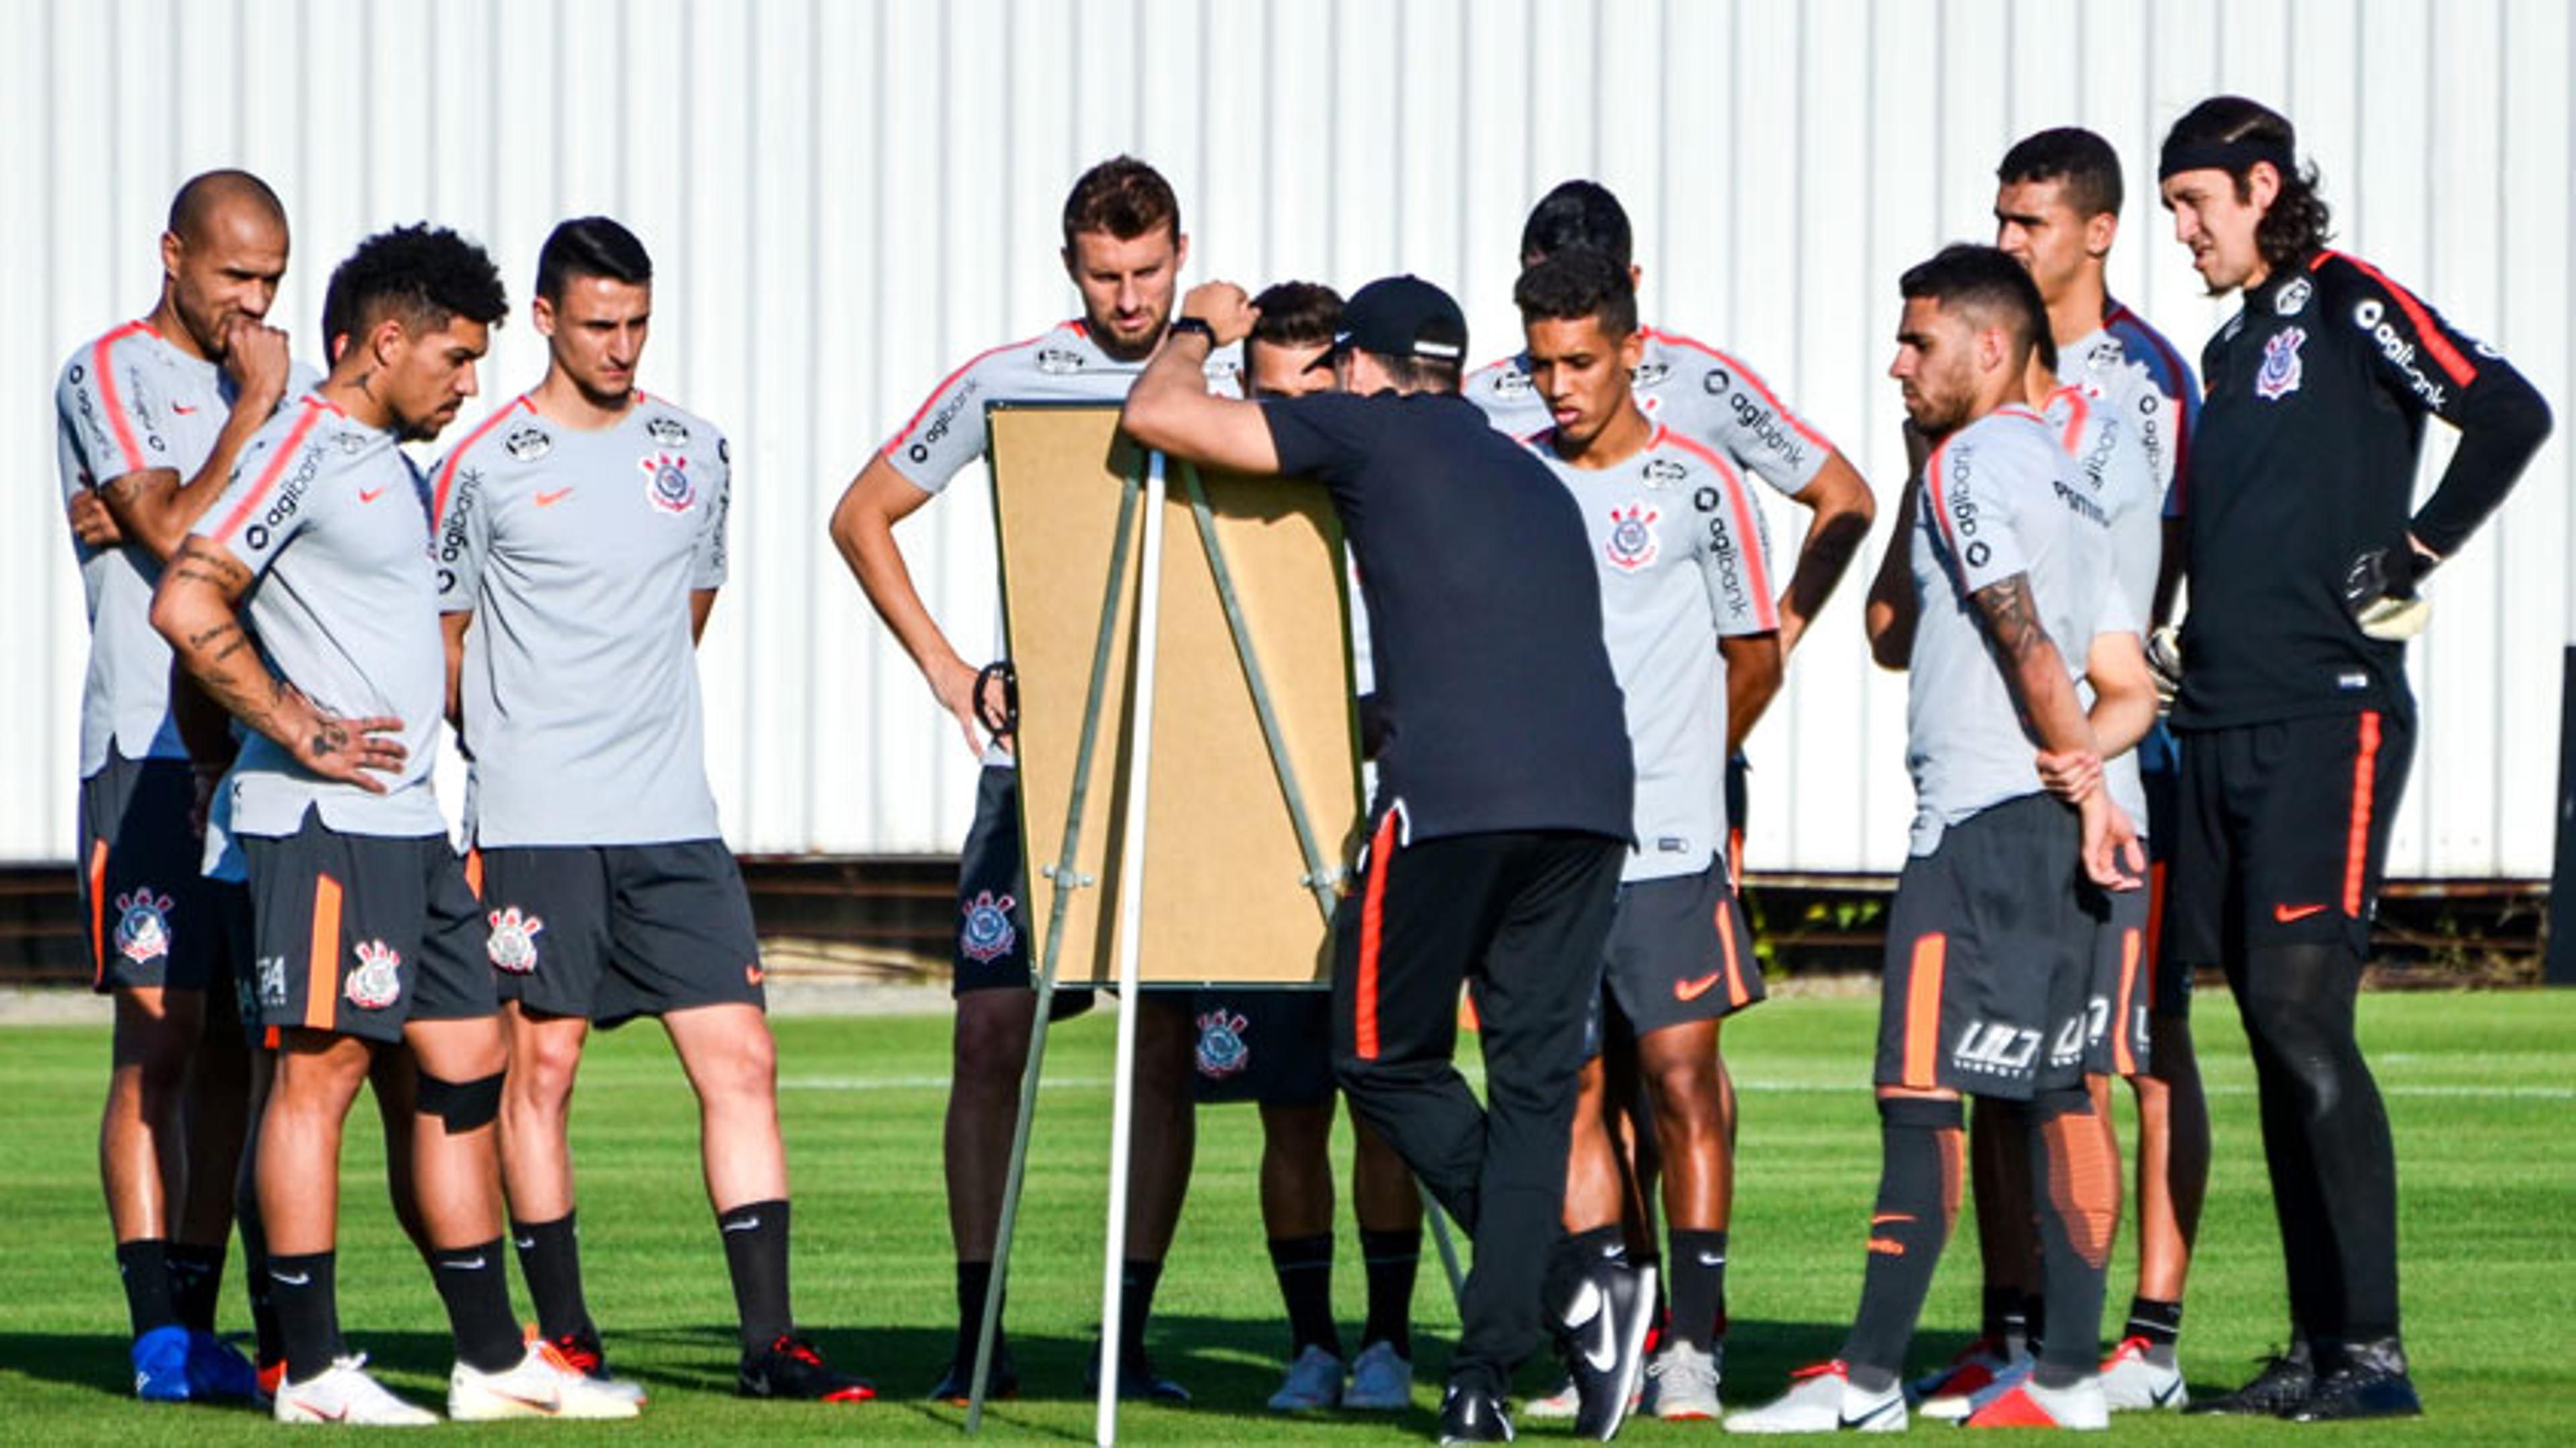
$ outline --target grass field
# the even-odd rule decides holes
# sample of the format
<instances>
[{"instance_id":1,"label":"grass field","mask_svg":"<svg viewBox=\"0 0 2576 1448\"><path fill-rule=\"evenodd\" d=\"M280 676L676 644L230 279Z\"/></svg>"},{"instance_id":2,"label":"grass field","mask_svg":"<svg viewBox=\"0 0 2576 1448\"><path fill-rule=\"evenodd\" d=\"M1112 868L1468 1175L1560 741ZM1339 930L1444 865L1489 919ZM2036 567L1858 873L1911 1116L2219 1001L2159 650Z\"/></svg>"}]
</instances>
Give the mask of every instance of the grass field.
<instances>
[{"instance_id":1,"label":"grass field","mask_svg":"<svg viewBox=\"0 0 2576 1448\"><path fill-rule=\"evenodd\" d=\"M591 1300L621 1370L647 1381L655 1397L640 1424L515 1427L509 1437L771 1442L832 1437L946 1439L963 1413L919 1401L948 1349L953 1296L938 1158L948 1022L939 1017L780 1020L784 1110L795 1172L797 1302L829 1353L877 1379L885 1398L858 1409L748 1404L729 1396L734 1333L721 1258L698 1182L691 1101L659 1036L644 1027L600 1039L586 1068L575 1124ZM2576 1441L2576 1378L2566 1336L2576 1291L2568 1213L2576 1206L2574 994L2370 996L2362 1018L2400 1141L2409 1344L2431 1413L2423 1423L2356 1429L2121 1417L2112 1436L2130 1442L2212 1442L2271 1436L2553 1443ZM274 1431L247 1411L142 1407L129 1399L123 1316L97 1193L92 1151L105 1035L88 1027L0 1029L0 1098L7 1164L0 1172L0 1441L216 1444ZM1792 1367L1832 1353L1854 1302L1878 1153L1865 1079L1873 1001L1805 997L1772 1003L1727 1032L1743 1103L1726 1396L1732 1405L1769 1397ZM1198 1393L1193 1410L1129 1409L1123 1435L1159 1441L1420 1441L1455 1322L1429 1254L1419 1297L1417 1410L1400 1419L1279 1420L1261 1411L1285 1338L1255 1206L1258 1123L1241 1107L1204 1112L1194 1196L1161 1292L1152 1342L1159 1364ZM1008 1438L1088 1439L1092 1410L1076 1393L1097 1304L1112 1025L1097 1014L1064 1027L1051 1053L1010 1314L1029 1396L993 1408L985 1432ZM2277 1256L2244 1053L2225 998L2204 994L2197 1012L2214 1099L2218 1155L2183 1351L2195 1393L2234 1384L2282 1330ZM351 1144L340 1275L347 1332L416 1401L441 1403L447 1347L436 1299L384 1210L370 1115ZM1945 1357L1974 1329L1975 1247L1965 1228L1955 1240L1914 1353L1919 1364ZM1346 1228L1336 1290L1347 1333L1362 1299L1356 1248ZM1641 1443L1715 1434L1714 1426L1640 1423L1628 1430ZM2113 1275L2112 1312L2126 1305L2126 1241ZM225 1325L247 1326L234 1286Z\"/></svg>"}]
</instances>

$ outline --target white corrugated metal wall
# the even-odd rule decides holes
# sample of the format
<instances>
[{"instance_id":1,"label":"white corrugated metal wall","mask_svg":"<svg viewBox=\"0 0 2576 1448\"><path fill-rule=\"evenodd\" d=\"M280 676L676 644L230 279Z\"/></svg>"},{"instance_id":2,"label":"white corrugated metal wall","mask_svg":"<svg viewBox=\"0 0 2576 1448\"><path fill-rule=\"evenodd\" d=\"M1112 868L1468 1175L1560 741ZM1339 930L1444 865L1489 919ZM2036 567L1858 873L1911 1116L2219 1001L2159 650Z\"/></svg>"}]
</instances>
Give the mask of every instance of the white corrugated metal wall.
<instances>
[{"instance_id":1,"label":"white corrugated metal wall","mask_svg":"<svg viewBox=\"0 0 2576 1448\"><path fill-rule=\"evenodd\" d=\"M0 492L0 595L13 621L0 671L0 860L68 858L83 622L52 479L51 374L71 347L152 303L160 218L174 184L200 168L238 163L270 178L289 204L298 252L275 315L309 356L326 271L363 231L428 215L490 242L523 301L538 241L558 217L604 210L631 223L657 253L660 309L644 380L729 428L737 461L735 575L705 647L712 767L732 842L760 853L952 850L970 809L971 762L834 557L820 524L849 474L957 360L1071 313L1053 232L1063 190L1087 162L1132 149L1174 178L1194 242L1189 278L1358 280L1405 268L1449 282L1468 305L1480 355L1503 351L1519 218L1540 190L1569 174L1604 178L1635 214L1650 317L1740 351L1888 491L1902 469L1886 361L1897 271L1944 240L1988 236L1992 163L2018 134L2075 121L2111 137L2133 172L2114 288L2193 352L2218 320L2148 193L2154 145L2172 116L2214 90L2244 91L2285 108L2323 169L2343 240L2509 354L2568 417L2576 339L2571 18L2558 0L1814 1L1810 3L1262 0L967 0L946 4L652 0L20 0L0 73L0 186L21 205L0 246L0 443L20 484ZM2548 873L2560 647L2576 626L2568 447L2554 440L2504 515L2439 581L2439 620L2414 661L2429 720L2394 850L2397 874L2538 877ZM1883 532L1832 605L1757 741L1756 868L1891 870L1903 852L1902 683L1866 667L1856 604ZM925 596L970 657L992 636L991 528L980 488L959 486L902 533ZM543 355L524 319L503 330L485 379L495 401L535 381Z\"/></svg>"}]
</instances>

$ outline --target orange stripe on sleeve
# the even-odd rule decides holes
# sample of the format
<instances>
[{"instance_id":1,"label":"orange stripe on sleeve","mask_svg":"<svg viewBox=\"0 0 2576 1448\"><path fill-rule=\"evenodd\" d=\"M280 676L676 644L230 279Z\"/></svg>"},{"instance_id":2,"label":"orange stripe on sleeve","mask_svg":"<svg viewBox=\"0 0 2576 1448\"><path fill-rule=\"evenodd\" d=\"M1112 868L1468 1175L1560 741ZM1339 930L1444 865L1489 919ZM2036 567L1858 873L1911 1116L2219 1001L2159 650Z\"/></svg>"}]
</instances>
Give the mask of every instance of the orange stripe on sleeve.
<instances>
[{"instance_id":1,"label":"orange stripe on sleeve","mask_svg":"<svg viewBox=\"0 0 2576 1448\"><path fill-rule=\"evenodd\" d=\"M1396 844L1396 812L1390 808L1382 817L1370 845L1369 877L1364 897L1355 994L1355 1051L1362 1060L1377 1059L1380 1046L1378 1015L1379 965L1382 941L1384 891Z\"/></svg>"},{"instance_id":2,"label":"orange stripe on sleeve","mask_svg":"<svg viewBox=\"0 0 2576 1448\"><path fill-rule=\"evenodd\" d=\"M1911 1089L1937 1089L1937 1058L1939 1019L1946 954L1946 933L1934 933L1919 938L1914 945L1908 985L1901 1085Z\"/></svg>"},{"instance_id":3,"label":"orange stripe on sleeve","mask_svg":"<svg viewBox=\"0 0 2576 1448\"><path fill-rule=\"evenodd\" d=\"M505 419L525 405L533 415L534 409L524 393L475 427L456 448L449 453L435 480L431 522L433 530L443 526L452 485L462 460L471 449Z\"/></svg>"},{"instance_id":4,"label":"orange stripe on sleeve","mask_svg":"<svg viewBox=\"0 0 2576 1448\"><path fill-rule=\"evenodd\" d=\"M326 1031L333 1026L339 983L339 959L343 888L338 881L327 873L318 874L315 887L308 978L308 995L304 1026Z\"/></svg>"},{"instance_id":5,"label":"orange stripe on sleeve","mask_svg":"<svg viewBox=\"0 0 2576 1448\"><path fill-rule=\"evenodd\" d=\"M104 895L109 846L104 840L94 841L87 872L90 913L90 934L94 958L93 989L104 985L106 945L104 918L106 902Z\"/></svg>"},{"instance_id":6,"label":"orange stripe on sleeve","mask_svg":"<svg viewBox=\"0 0 2576 1448\"><path fill-rule=\"evenodd\" d=\"M116 382L112 353L116 343L129 336L151 330L138 320L108 333L92 345L92 368L97 380L102 407L109 420L127 472L144 470L147 466L126 413Z\"/></svg>"},{"instance_id":7,"label":"orange stripe on sleeve","mask_svg":"<svg viewBox=\"0 0 2576 1448\"><path fill-rule=\"evenodd\" d=\"M2419 300L2406 289L2367 263L2349 254L2326 250L2311 265L2312 270L2321 269L2330 258L2339 257L2388 291L2408 320L2425 350L2457 385L2466 387L2476 378L2476 368L2452 343Z\"/></svg>"},{"instance_id":8,"label":"orange stripe on sleeve","mask_svg":"<svg viewBox=\"0 0 2576 1448\"><path fill-rule=\"evenodd\" d=\"M321 415L320 407L308 405L262 471L255 485L235 506L211 536L216 543L226 542L254 513L302 445Z\"/></svg>"},{"instance_id":9,"label":"orange stripe on sleeve","mask_svg":"<svg viewBox=\"0 0 2576 1448\"><path fill-rule=\"evenodd\" d=\"M2052 403L2062 399L2067 402L2069 410L2068 419L2061 436L2061 445L2071 456L2080 452L2082 432L2089 419L2090 402L2079 387L2065 386L2055 390L2050 399Z\"/></svg>"},{"instance_id":10,"label":"orange stripe on sleeve","mask_svg":"<svg viewBox=\"0 0 2576 1448\"><path fill-rule=\"evenodd\" d=\"M2369 839L2374 805L2376 762L2381 733L2379 712L2366 710L2360 715L2359 737L2354 770L2342 908L2349 918L2360 918L2363 908L2363 895L2367 872Z\"/></svg>"},{"instance_id":11,"label":"orange stripe on sleeve","mask_svg":"<svg viewBox=\"0 0 2576 1448\"><path fill-rule=\"evenodd\" d=\"M1741 558L1745 564L1748 591L1752 597L1757 623L1766 629L1778 629L1777 605L1768 582L1768 564L1756 507L1743 482L1741 472L1714 451L1667 428L1661 428L1656 441L1668 441L1696 457L1716 471L1723 483Z\"/></svg>"}]
</instances>

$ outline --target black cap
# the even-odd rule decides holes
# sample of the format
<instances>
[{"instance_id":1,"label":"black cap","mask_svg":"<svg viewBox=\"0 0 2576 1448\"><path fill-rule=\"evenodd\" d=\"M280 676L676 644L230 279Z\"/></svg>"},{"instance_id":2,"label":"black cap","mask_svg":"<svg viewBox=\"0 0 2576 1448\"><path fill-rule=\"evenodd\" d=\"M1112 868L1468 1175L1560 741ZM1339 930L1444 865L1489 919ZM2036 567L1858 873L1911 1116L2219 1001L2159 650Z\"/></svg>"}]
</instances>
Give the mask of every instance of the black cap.
<instances>
[{"instance_id":1,"label":"black cap","mask_svg":"<svg viewBox=\"0 0 2576 1448\"><path fill-rule=\"evenodd\" d=\"M1445 291L1410 274L1378 279L1360 288L1344 305L1340 324L1323 360L1354 350L1382 356L1423 358L1463 363L1467 338L1466 323L1461 309Z\"/></svg>"}]
</instances>

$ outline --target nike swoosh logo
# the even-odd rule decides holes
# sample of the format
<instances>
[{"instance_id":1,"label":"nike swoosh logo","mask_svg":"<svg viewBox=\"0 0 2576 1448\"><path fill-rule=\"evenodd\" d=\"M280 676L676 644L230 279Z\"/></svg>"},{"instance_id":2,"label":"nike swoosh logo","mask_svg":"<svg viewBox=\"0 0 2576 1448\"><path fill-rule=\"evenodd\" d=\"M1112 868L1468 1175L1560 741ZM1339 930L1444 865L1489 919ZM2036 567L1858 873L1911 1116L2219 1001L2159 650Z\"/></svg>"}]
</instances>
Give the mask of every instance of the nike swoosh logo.
<instances>
[{"instance_id":1,"label":"nike swoosh logo","mask_svg":"<svg viewBox=\"0 0 2576 1448\"><path fill-rule=\"evenodd\" d=\"M311 1278L309 1272L292 1275L273 1271L270 1274L273 1281L284 1285L301 1286L311 1285Z\"/></svg>"},{"instance_id":2,"label":"nike swoosh logo","mask_svg":"<svg viewBox=\"0 0 2576 1448\"><path fill-rule=\"evenodd\" d=\"M2321 903L2296 906L2276 904L2273 912L2277 923L2288 924L2322 913L2327 907Z\"/></svg>"},{"instance_id":3,"label":"nike swoosh logo","mask_svg":"<svg viewBox=\"0 0 2576 1448\"><path fill-rule=\"evenodd\" d=\"M437 1265L449 1270L472 1271L485 1269L488 1260L480 1254L473 1259L441 1262Z\"/></svg>"},{"instance_id":4,"label":"nike swoosh logo","mask_svg":"<svg viewBox=\"0 0 2576 1448\"><path fill-rule=\"evenodd\" d=\"M1723 972L1713 972L1694 981L1677 981L1674 986L1674 994L1677 999L1684 1002L1694 1001L1716 986L1722 978Z\"/></svg>"},{"instance_id":5,"label":"nike swoosh logo","mask_svg":"<svg viewBox=\"0 0 2576 1448\"><path fill-rule=\"evenodd\" d=\"M2170 1403L2182 1385L2178 1381L2150 1394L2153 1407L2160 1409Z\"/></svg>"},{"instance_id":6,"label":"nike swoosh logo","mask_svg":"<svg viewBox=\"0 0 2576 1448\"><path fill-rule=\"evenodd\" d=\"M361 503L371 503L381 497L387 489L383 486L372 490L361 490L358 496Z\"/></svg>"},{"instance_id":7,"label":"nike swoosh logo","mask_svg":"<svg viewBox=\"0 0 2576 1448\"><path fill-rule=\"evenodd\" d=\"M514 1238L514 1243L519 1250L532 1250L536 1244L534 1239L524 1238Z\"/></svg>"},{"instance_id":8,"label":"nike swoosh logo","mask_svg":"<svg viewBox=\"0 0 2576 1448\"><path fill-rule=\"evenodd\" d=\"M743 1221L722 1224L722 1232L729 1233L756 1230L761 1226L761 1220L757 1216Z\"/></svg>"},{"instance_id":9,"label":"nike swoosh logo","mask_svg":"<svg viewBox=\"0 0 2576 1448\"><path fill-rule=\"evenodd\" d=\"M1873 1215L1869 1222L1872 1227L1889 1223L1911 1222L1917 1220L1912 1214L1902 1213L1879 1213Z\"/></svg>"},{"instance_id":10,"label":"nike swoosh logo","mask_svg":"<svg viewBox=\"0 0 2576 1448\"><path fill-rule=\"evenodd\" d=\"M1697 1254L1698 1265L1705 1267L1721 1267L1725 1265L1727 1259L1721 1254L1703 1251Z\"/></svg>"},{"instance_id":11,"label":"nike swoosh logo","mask_svg":"<svg viewBox=\"0 0 2576 1448\"><path fill-rule=\"evenodd\" d=\"M567 496L574 488L567 487L550 491L541 491L534 494L534 502L539 507L549 507Z\"/></svg>"},{"instance_id":12,"label":"nike swoosh logo","mask_svg":"<svg viewBox=\"0 0 2576 1448\"><path fill-rule=\"evenodd\" d=\"M1596 1341L1585 1349L1586 1362L1597 1372L1606 1372L1616 1365L1619 1356L1612 1317L1606 1309L1595 1315Z\"/></svg>"},{"instance_id":13,"label":"nike swoosh logo","mask_svg":"<svg viewBox=\"0 0 2576 1448\"><path fill-rule=\"evenodd\" d=\"M1891 1411L1902 1411L1902 1396L1884 1401L1859 1418L1854 1418L1838 1413L1839 1425L1845 1429L1861 1429L1883 1418Z\"/></svg>"},{"instance_id":14,"label":"nike swoosh logo","mask_svg":"<svg viewBox=\"0 0 2576 1448\"><path fill-rule=\"evenodd\" d=\"M340 1422L346 1420L349 1410L346 1405L327 1411L313 1404L299 1400L296 1407L318 1419L331 1422Z\"/></svg>"}]
</instances>

